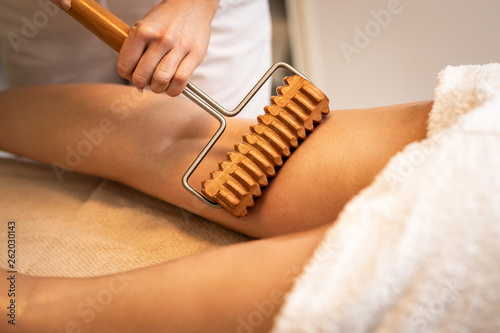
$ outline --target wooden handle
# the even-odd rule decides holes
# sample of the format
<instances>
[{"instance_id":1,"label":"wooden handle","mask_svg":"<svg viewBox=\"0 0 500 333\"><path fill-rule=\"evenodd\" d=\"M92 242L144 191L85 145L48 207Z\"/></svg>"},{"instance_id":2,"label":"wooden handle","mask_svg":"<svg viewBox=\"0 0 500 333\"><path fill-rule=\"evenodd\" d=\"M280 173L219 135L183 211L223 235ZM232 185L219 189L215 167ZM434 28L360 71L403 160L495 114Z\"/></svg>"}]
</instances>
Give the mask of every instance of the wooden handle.
<instances>
[{"instance_id":1,"label":"wooden handle","mask_svg":"<svg viewBox=\"0 0 500 333\"><path fill-rule=\"evenodd\" d=\"M119 52L124 41L128 35L131 29L127 24L93 0L72 0L71 2L72 6L68 11L64 10L94 34L116 51ZM50 0L53 2L60 7L54 0Z\"/></svg>"}]
</instances>

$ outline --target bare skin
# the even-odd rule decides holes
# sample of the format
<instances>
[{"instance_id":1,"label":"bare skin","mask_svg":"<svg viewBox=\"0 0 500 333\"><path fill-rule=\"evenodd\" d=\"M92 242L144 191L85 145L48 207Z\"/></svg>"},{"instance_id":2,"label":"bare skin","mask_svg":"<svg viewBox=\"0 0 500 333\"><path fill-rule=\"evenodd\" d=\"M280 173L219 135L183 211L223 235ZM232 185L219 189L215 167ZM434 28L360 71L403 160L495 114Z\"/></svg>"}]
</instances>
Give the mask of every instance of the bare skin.
<instances>
[{"instance_id":1,"label":"bare skin","mask_svg":"<svg viewBox=\"0 0 500 333\"><path fill-rule=\"evenodd\" d=\"M17 326L8 325L3 318L0 327L3 332L10 327L13 332L32 332L36 326L38 332L60 332L72 326L70 331L80 329L84 332L234 332L241 326L249 325L256 332L267 332L272 325L274 317L284 301L284 296L291 288L296 278L320 241L326 227L320 229L234 245L175 261L117 275L84 279L54 278L37 278L20 275L16 276L18 289L23 291L17 300ZM5 291L7 281L2 280L0 285Z\"/></svg>"},{"instance_id":2,"label":"bare skin","mask_svg":"<svg viewBox=\"0 0 500 333\"><path fill-rule=\"evenodd\" d=\"M207 207L182 188L180 178L217 126L217 122L187 101L146 93L141 95L132 88L108 85L69 85L32 88L0 93L0 149L5 150L58 166L67 164L68 147L77 150L94 133L95 144L81 160L70 167L74 170L115 180L182 207L229 228L256 237L270 238L236 245L127 273L121 277L109 276L86 279L40 278L18 275L18 284L23 290L18 301L18 325L13 327L2 320L0 327L19 332L41 331L124 332L150 331L215 332L235 331L247 324L254 332L268 332L286 294L340 211L351 198L370 183L391 157L408 143L425 138L426 120L433 102L419 102L364 110L336 111L296 150L246 218L234 218L223 211ZM190 181L194 185L198 186L241 138L252 122L239 119L229 119L227 131ZM64 178L64 172L56 168L55 173ZM8 281L3 278L1 288L7 288ZM100 138L93 129L99 129L102 134Z\"/></svg>"},{"instance_id":3,"label":"bare skin","mask_svg":"<svg viewBox=\"0 0 500 333\"><path fill-rule=\"evenodd\" d=\"M141 94L128 87L109 85L69 85L43 87L2 92L0 97L4 106L0 112L0 149L47 163L118 181L195 213L236 231L259 238L310 229L335 220L338 214L348 200L371 182L393 155L409 143L424 138L427 116L432 102L419 102L362 110L337 110L306 139L286 162L246 218L236 218L221 210L208 207L183 189L180 178L217 128L218 122L190 102L145 92ZM201 184L233 148L254 121L228 118L228 129L189 182L199 190ZM91 146L83 144L96 129L102 130L102 142ZM68 150L79 150L86 154L78 163L67 163Z\"/></svg>"},{"instance_id":4,"label":"bare skin","mask_svg":"<svg viewBox=\"0 0 500 333\"><path fill-rule=\"evenodd\" d=\"M211 23L218 7L219 0L194 1L190 0L162 0L155 6L139 21L133 26L120 51L117 63L117 70L120 76L132 82L140 91L149 86L154 93L166 93L171 96L177 96L182 92L194 71L202 62L207 51L211 31ZM71 0L51 0L67 11L72 7Z\"/></svg>"}]
</instances>

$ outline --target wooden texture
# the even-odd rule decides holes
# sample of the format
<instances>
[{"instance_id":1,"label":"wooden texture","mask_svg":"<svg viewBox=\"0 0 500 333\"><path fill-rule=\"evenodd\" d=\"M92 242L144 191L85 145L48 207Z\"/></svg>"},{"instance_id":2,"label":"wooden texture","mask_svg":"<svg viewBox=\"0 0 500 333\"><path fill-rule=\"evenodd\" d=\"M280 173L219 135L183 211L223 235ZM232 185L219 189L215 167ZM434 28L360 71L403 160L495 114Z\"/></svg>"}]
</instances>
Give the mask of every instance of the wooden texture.
<instances>
[{"instance_id":1,"label":"wooden texture","mask_svg":"<svg viewBox=\"0 0 500 333\"><path fill-rule=\"evenodd\" d=\"M72 7L66 12L74 18L94 34L116 51L119 52L124 41L128 35L131 29L127 24L104 8L93 0L71 0ZM53 0L52 1L57 5L57 3Z\"/></svg>"},{"instance_id":2,"label":"wooden texture","mask_svg":"<svg viewBox=\"0 0 500 333\"><path fill-rule=\"evenodd\" d=\"M236 144L234 152L228 153L227 160L219 163L219 169L211 173L210 178L202 182L202 192L209 198L218 203L228 212L239 217L247 215L247 208L254 206L254 198L262 195L261 187L266 187L269 183L268 179L276 175L276 168L282 166L285 158L289 157L292 152L321 121L323 116L329 113L329 100L314 84L299 76L291 76L284 79L285 85L278 88L278 95L271 98L271 104L264 108L265 114L257 117L258 123L250 127L250 133L243 135L243 142Z\"/></svg>"}]
</instances>

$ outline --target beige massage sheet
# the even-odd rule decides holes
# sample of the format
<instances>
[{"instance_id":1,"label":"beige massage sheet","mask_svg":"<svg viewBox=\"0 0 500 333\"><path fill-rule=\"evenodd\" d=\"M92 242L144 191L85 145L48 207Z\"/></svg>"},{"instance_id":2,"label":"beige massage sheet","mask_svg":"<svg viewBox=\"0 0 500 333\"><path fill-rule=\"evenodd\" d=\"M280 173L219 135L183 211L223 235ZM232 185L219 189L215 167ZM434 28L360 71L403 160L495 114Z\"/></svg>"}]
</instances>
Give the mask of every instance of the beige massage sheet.
<instances>
[{"instance_id":1,"label":"beige massage sheet","mask_svg":"<svg viewBox=\"0 0 500 333\"><path fill-rule=\"evenodd\" d=\"M16 242L16 268L18 272L38 276L84 277L118 273L176 259L230 244L249 240L246 236L235 233L177 207L151 197L119 183L76 173L65 173L59 178L51 166L18 159L0 158L0 236L3 245L7 238L7 223L15 220ZM7 258L4 254L0 260L1 268L7 268Z\"/></svg>"}]
</instances>

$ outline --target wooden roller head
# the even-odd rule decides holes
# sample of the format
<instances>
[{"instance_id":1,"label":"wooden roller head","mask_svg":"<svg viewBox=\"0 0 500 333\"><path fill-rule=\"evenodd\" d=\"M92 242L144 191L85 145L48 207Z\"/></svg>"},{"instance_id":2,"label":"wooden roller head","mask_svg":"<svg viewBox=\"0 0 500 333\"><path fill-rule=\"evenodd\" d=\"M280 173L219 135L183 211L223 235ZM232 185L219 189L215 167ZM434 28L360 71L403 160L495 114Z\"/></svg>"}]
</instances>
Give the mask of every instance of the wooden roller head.
<instances>
[{"instance_id":1,"label":"wooden roller head","mask_svg":"<svg viewBox=\"0 0 500 333\"><path fill-rule=\"evenodd\" d=\"M248 207L254 206L254 198L262 195L261 188L269 185L268 179L276 175L275 168L283 166L283 158L290 156L292 150L298 146L322 119L323 116L329 113L329 100L315 85L300 76L296 75L284 78L285 85L278 88L278 95L271 98L271 104L264 108L265 114L257 117L258 123L250 127L250 133L243 135L243 142L236 144L234 152L228 153L227 160L219 163L219 169L211 173L210 178L202 182L202 191L205 196L218 203L228 212L237 217L246 216Z\"/></svg>"}]
</instances>

